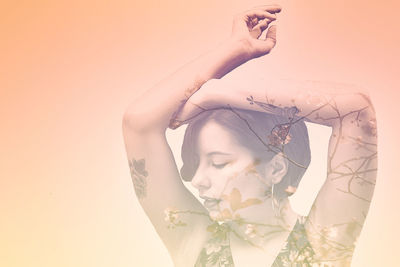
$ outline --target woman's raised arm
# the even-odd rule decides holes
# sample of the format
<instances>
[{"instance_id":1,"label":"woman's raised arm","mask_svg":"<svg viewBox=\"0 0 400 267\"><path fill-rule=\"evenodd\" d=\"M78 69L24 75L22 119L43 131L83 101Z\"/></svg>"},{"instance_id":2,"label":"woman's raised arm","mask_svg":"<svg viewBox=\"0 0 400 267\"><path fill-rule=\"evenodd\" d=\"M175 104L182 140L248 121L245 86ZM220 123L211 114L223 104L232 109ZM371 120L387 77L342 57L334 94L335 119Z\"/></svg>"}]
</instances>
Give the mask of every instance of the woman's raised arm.
<instances>
[{"instance_id":1,"label":"woman's raised arm","mask_svg":"<svg viewBox=\"0 0 400 267\"><path fill-rule=\"evenodd\" d=\"M235 18L231 37L217 48L202 56L178 70L170 77L162 81L133 102L124 114L123 123L123 134L133 183L138 199L169 251L176 266L188 266L195 261L207 237L205 230L209 223L208 215L204 208L190 192L186 190L181 180L172 154L165 137L165 132L174 114L182 104L208 80L214 78L219 78L238 66L251 59L267 54L275 45L275 28L269 28L265 40L258 39L263 31L267 29L270 22L276 19L275 13L281 11L279 6L262 6L239 15ZM169 227L168 223L172 223L173 230Z\"/></svg>"},{"instance_id":2,"label":"woman's raised arm","mask_svg":"<svg viewBox=\"0 0 400 267\"><path fill-rule=\"evenodd\" d=\"M169 121L175 112L179 107L184 102L207 81L214 78L220 78L235 68L249 60L269 53L275 45L276 39L276 30L275 26L269 28L265 40L258 39L261 35L263 31L267 29L270 22L276 20L276 13L280 12L280 7L275 5L269 5L256 8L237 15L234 19L232 33L229 39L225 41L216 48L201 56L178 70L168 78L162 81L133 102L126 111L124 118L124 124L128 127L138 130L153 130L158 129L163 131L168 127Z\"/></svg>"}]
</instances>

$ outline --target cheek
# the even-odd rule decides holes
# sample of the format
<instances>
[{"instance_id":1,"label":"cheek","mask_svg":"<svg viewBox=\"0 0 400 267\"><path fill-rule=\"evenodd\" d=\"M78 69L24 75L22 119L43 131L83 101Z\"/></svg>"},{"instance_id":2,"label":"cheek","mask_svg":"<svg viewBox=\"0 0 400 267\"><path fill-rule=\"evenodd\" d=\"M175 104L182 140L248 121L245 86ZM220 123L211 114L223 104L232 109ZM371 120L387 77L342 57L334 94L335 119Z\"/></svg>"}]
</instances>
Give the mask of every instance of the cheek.
<instances>
[{"instance_id":1,"label":"cheek","mask_svg":"<svg viewBox=\"0 0 400 267\"><path fill-rule=\"evenodd\" d=\"M212 169L208 172L214 192L219 192L220 195L224 195L228 194L235 188L243 192L247 191L253 187L253 184L257 183L257 178L250 173L254 172L252 163L248 160L238 160L229 164L222 169Z\"/></svg>"},{"instance_id":2,"label":"cheek","mask_svg":"<svg viewBox=\"0 0 400 267\"><path fill-rule=\"evenodd\" d=\"M228 177L229 180L237 180L247 172L248 172L249 167L247 166L251 165L246 162L248 161L242 161L238 160L229 164L224 168L221 171L220 169L220 174L225 176Z\"/></svg>"},{"instance_id":3,"label":"cheek","mask_svg":"<svg viewBox=\"0 0 400 267\"><path fill-rule=\"evenodd\" d=\"M218 191L222 193L231 179L230 178L231 176L229 170L215 170L211 172L210 171L210 176L211 184L214 190L214 191L218 192Z\"/></svg>"},{"instance_id":4,"label":"cheek","mask_svg":"<svg viewBox=\"0 0 400 267\"><path fill-rule=\"evenodd\" d=\"M268 188L268 186L260 181L261 177L257 173L249 172L242 172L233 177L227 182L224 190L224 194L227 195L233 194L231 193L236 190L239 194L241 199L244 200L250 198L259 198L264 196Z\"/></svg>"}]
</instances>

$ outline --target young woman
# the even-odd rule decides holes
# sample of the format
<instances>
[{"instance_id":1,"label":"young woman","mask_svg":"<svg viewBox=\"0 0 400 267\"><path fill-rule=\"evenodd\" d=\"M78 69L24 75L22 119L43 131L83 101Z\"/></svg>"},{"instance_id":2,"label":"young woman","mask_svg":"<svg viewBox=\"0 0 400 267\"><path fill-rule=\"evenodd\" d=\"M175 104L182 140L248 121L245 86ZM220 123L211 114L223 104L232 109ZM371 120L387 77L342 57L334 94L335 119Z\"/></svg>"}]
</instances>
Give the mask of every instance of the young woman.
<instances>
[{"instance_id":1,"label":"young woman","mask_svg":"<svg viewBox=\"0 0 400 267\"><path fill-rule=\"evenodd\" d=\"M337 84L277 82L265 86L245 88L225 83L222 77L230 71L249 60L268 54L274 47L276 40L276 27L269 26L281 9L278 5L270 5L255 8L235 16L231 37L218 47L185 66L141 96L126 111L123 121L123 131L135 192L143 208L169 251L175 266L349 266L354 248L370 204L375 183L377 160L376 120L373 108L367 95L353 88ZM310 160L307 132L304 121L330 126L332 130L329 146L327 178L316 199L308 217L297 216L290 206L288 196L294 193ZM184 164L180 175L165 137L167 127L175 128L189 122L181 154ZM204 201L203 206L182 184L181 175L184 180L190 180ZM267 38L259 39L265 30Z\"/></svg>"}]
</instances>

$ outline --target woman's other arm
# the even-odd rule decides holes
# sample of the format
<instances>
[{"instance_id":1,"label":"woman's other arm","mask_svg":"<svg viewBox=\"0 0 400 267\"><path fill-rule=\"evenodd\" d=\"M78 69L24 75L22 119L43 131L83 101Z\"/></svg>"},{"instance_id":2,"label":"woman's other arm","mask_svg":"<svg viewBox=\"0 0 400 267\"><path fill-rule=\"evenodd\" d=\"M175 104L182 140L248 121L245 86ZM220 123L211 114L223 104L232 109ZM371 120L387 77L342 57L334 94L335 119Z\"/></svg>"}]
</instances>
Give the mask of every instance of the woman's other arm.
<instances>
[{"instance_id":1,"label":"woman's other arm","mask_svg":"<svg viewBox=\"0 0 400 267\"><path fill-rule=\"evenodd\" d=\"M315 260L335 263L335 266L349 266L354 249L356 241L360 233L370 205L373 193L377 171L377 133L375 112L367 93L357 87L338 83L316 82L300 82L284 80L278 81L266 81L261 84L242 84L224 80L216 80L210 82L191 98L180 114L180 119L185 120L203 110L218 108L230 109L234 112L238 108L280 114L287 117L288 126L302 120L332 127L332 134L329 141L327 178L314 203L306 223L308 237L316 253Z\"/></svg>"}]
</instances>

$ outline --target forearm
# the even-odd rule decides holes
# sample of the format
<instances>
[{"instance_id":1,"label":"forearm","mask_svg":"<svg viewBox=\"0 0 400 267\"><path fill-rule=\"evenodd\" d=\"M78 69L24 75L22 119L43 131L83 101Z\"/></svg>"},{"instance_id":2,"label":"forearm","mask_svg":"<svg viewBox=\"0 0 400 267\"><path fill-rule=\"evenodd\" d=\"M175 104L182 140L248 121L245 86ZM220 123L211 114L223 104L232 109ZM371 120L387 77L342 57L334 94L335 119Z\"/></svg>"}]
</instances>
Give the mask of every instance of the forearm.
<instances>
[{"instance_id":1,"label":"forearm","mask_svg":"<svg viewBox=\"0 0 400 267\"><path fill-rule=\"evenodd\" d=\"M124 122L132 127L143 130L156 129L163 131L168 127L169 122L173 115L181 105L209 79L220 78L230 71L248 60L245 50L240 43L234 43L227 40L216 48L179 69L168 78L162 81L148 91L131 104L125 114Z\"/></svg>"},{"instance_id":2,"label":"forearm","mask_svg":"<svg viewBox=\"0 0 400 267\"><path fill-rule=\"evenodd\" d=\"M268 78L267 79L245 84L240 81L226 80L213 81L203 87L201 91L192 96L185 107L179 115L179 118L185 122L203 110L219 108L237 108L284 115L290 119L290 115L300 118L310 122L336 127L343 118L354 114L363 113L364 116L375 117L373 108L366 92L355 86L337 83L302 81L280 80L275 80Z\"/></svg>"}]
</instances>

